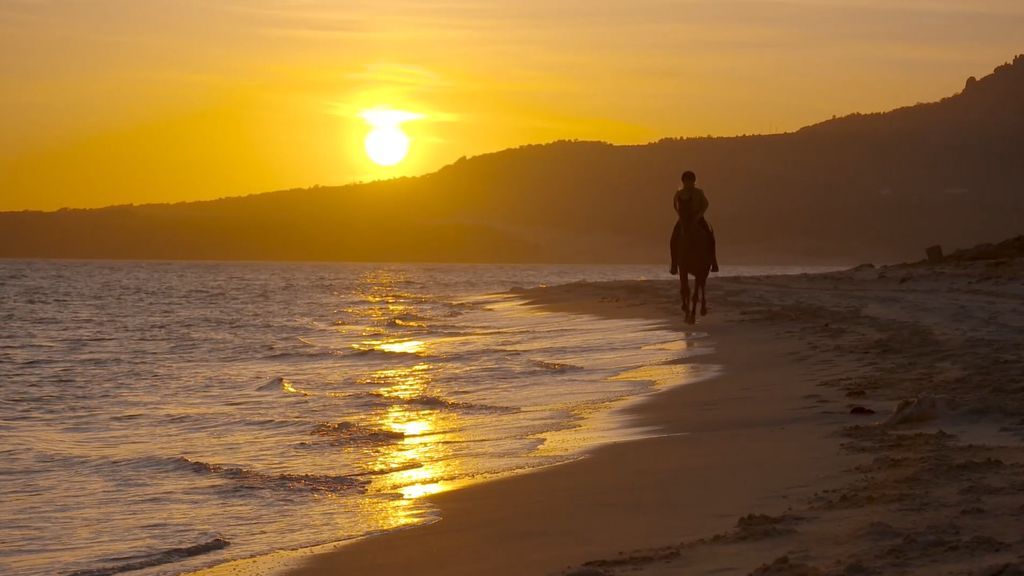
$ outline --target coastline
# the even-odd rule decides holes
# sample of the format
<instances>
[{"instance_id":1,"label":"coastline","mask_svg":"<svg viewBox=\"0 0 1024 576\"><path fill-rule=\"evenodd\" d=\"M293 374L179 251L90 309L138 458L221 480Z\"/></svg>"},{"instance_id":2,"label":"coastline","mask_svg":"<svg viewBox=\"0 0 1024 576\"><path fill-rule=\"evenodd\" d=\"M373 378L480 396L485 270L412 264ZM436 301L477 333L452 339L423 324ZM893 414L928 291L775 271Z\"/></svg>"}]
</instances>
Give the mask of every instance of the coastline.
<instances>
[{"instance_id":1,"label":"coastline","mask_svg":"<svg viewBox=\"0 0 1024 576\"><path fill-rule=\"evenodd\" d=\"M687 361L724 365L724 373L712 379L659 392L629 409L635 426L656 426L666 435L600 447L584 459L429 497L440 510L441 521L355 541L310 555L285 573L296 576L348 573L397 574L647 574L786 574L977 573L992 566L1018 569L1023 550L1011 531L1023 509L1024 461L1010 403L969 391L979 377L1017 389L1021 357L1013 352L1014 337L1024 325L1019 310L1024 298L1019 260L1008 265L966 264L941 268L913 267L863 268L821 275L715 279L709 289L713 313L696 328L708 332L716 352ZM647 281L572 284L519 292L518 296L544 309L619 318L678 319L674 281ZM940 406L915 424L885 425L896 402L922 394L943 394ZM999 314L1004 315L979 347L967 341ZM199 574L241 573L225 568ZM984 475L998 469L998 480ZM690 328L670 319L671 327Z\"/></svg>"},{"instance_id":2,"label":"coastline","mask_svg":"<svg viewBox=\"0 0 1024 576\"><path fill-rule=\"evenodd\" d=\"M768 331L737 325L735 313L717 312L698 328L709 333L716 352L686 361L725 365L723 375L659 392L628 408L633 425L659 428L661 436L599 447L586 458L527 474L496 480L429 497L442 516L438 522L353 541L326 553L309 556L303 565L285 573L299 575L346 573L400 574L413 570L429 574L507 574L552 573L623 549L666 545L731 529L739 518L754 511L786 512L788 502L810 494L819 487L839 480L834 474L858 458L839 453L837 440L828 433L838 418L801 410L801 398L816 388L787 359L799 349L795 342L777 339ZM621 307L613 300L603 302L579 293L579 286L569 285L563 302L560 287L533 290L517 294L531 304L555 311L664 320L675 317L675 287L671 281L646 283L634 297L649 302L645 307ZM632 283L586 284L618 292L632 293ZM668 321L672 327L686 331L692 329L679 321ZM782 445L800 449L779 450Z\"/></svg>"}]
</instances>

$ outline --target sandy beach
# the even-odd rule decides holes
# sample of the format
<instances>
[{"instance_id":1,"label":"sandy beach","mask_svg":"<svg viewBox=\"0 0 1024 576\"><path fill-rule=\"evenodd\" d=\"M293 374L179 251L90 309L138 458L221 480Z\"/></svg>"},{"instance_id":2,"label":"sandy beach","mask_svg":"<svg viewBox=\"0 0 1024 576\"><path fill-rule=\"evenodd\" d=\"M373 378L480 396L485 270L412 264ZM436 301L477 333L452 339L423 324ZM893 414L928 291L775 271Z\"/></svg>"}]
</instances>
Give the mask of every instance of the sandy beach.
<instances>
[{"instance_id":1,"label":"sandy beach","mask_svg":"<svg viewBox=\"0 0 1024 576\"><path fill-rule=\"evenodd\" d=\"M1024 555L1018 524L1024 516L1024 446L1021 442L1024 362L1018 349L1024 329L1024 263L1018 258L932 265L865 267L830 274L713 279L709 293L712 313L695 328L710 335L696 345L714 347L714 353L686 360L723 366L721 376L655 394L629 411L637 424L661 429L659 437L604 446L583 460L430 497L443 518L435 523L369 538L314 555L288 573L295 576L339 574L801 574L1020 574ZM603 316L652 318L688 331L677 313L676 281L574 283L519 292L530 304L550 310ZM241 573L245 565L226 565L215 573Z\"/></svg>"}]
</instances>

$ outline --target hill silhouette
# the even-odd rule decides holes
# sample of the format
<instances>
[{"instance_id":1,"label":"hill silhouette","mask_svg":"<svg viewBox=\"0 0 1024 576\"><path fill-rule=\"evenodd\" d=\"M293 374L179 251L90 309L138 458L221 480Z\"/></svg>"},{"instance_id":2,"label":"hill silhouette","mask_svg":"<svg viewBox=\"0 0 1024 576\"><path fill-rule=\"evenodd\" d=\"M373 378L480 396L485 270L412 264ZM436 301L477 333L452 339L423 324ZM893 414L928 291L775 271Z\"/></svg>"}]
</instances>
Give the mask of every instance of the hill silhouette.
<instances>
[{"instance_id":1,"label":"hill silhouette","mask_svg":"<svg viewBox=\"0 0 1024 576\"><path fill-rule=\"evenodd\" d=\"M670 202L682 169L695 169L712 203L708 215L719 236L721 260L726 263L766 263L894 261L919 258L925 245L966 246L1016 235L1024 226L1024 55L981 79L969 78L962 92L942 100L875 114L853 114L784 134L717 138L667 139L644 145L619 146L596 142L566 141L516 148L462 160L425 176L343 186L289 190L220 200L162 205L120 206L98 209L0 213L0 257L400 261L667 262L667 238L674 220Z\"/></svg>"}]
</instances>

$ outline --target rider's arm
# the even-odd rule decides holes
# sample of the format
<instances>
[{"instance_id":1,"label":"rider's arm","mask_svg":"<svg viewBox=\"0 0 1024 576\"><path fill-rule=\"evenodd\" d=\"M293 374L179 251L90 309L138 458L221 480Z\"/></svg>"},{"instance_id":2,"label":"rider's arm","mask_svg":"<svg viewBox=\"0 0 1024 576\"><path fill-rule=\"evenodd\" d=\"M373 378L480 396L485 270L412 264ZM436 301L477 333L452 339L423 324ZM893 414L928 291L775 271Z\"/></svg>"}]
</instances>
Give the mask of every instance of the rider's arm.
<instances>
[{"instance_id":1,"label":"rider's arm","mask_svg":"<svg viewBox=\"0 0 1024 576\"><path fill-rule=\"evenodd\" d=\"M680 191L678 191L674 194L673 201L673 205L675 212L676 210L677 216L680 212Z\"/></svg>"}]
</instances>

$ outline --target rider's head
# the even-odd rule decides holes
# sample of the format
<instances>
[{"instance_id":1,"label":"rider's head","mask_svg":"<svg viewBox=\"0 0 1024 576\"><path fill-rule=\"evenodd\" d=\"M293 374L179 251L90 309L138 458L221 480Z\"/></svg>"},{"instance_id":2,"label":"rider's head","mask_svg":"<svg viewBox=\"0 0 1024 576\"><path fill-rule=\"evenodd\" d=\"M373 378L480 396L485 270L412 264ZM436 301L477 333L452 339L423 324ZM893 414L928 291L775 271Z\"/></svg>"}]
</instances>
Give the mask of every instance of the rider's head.
<instances>
[{"instance_id":1,"label":"rider's head","mask_svg":"<svg viewBox=\"0 0 1024 576\"><path fill-rule=\"evenodd\" d=\"M682 173L681 180L684 185L693 185L696 181L696 176L694 172L688 170Z\"/></svg>"}]
</instances>

